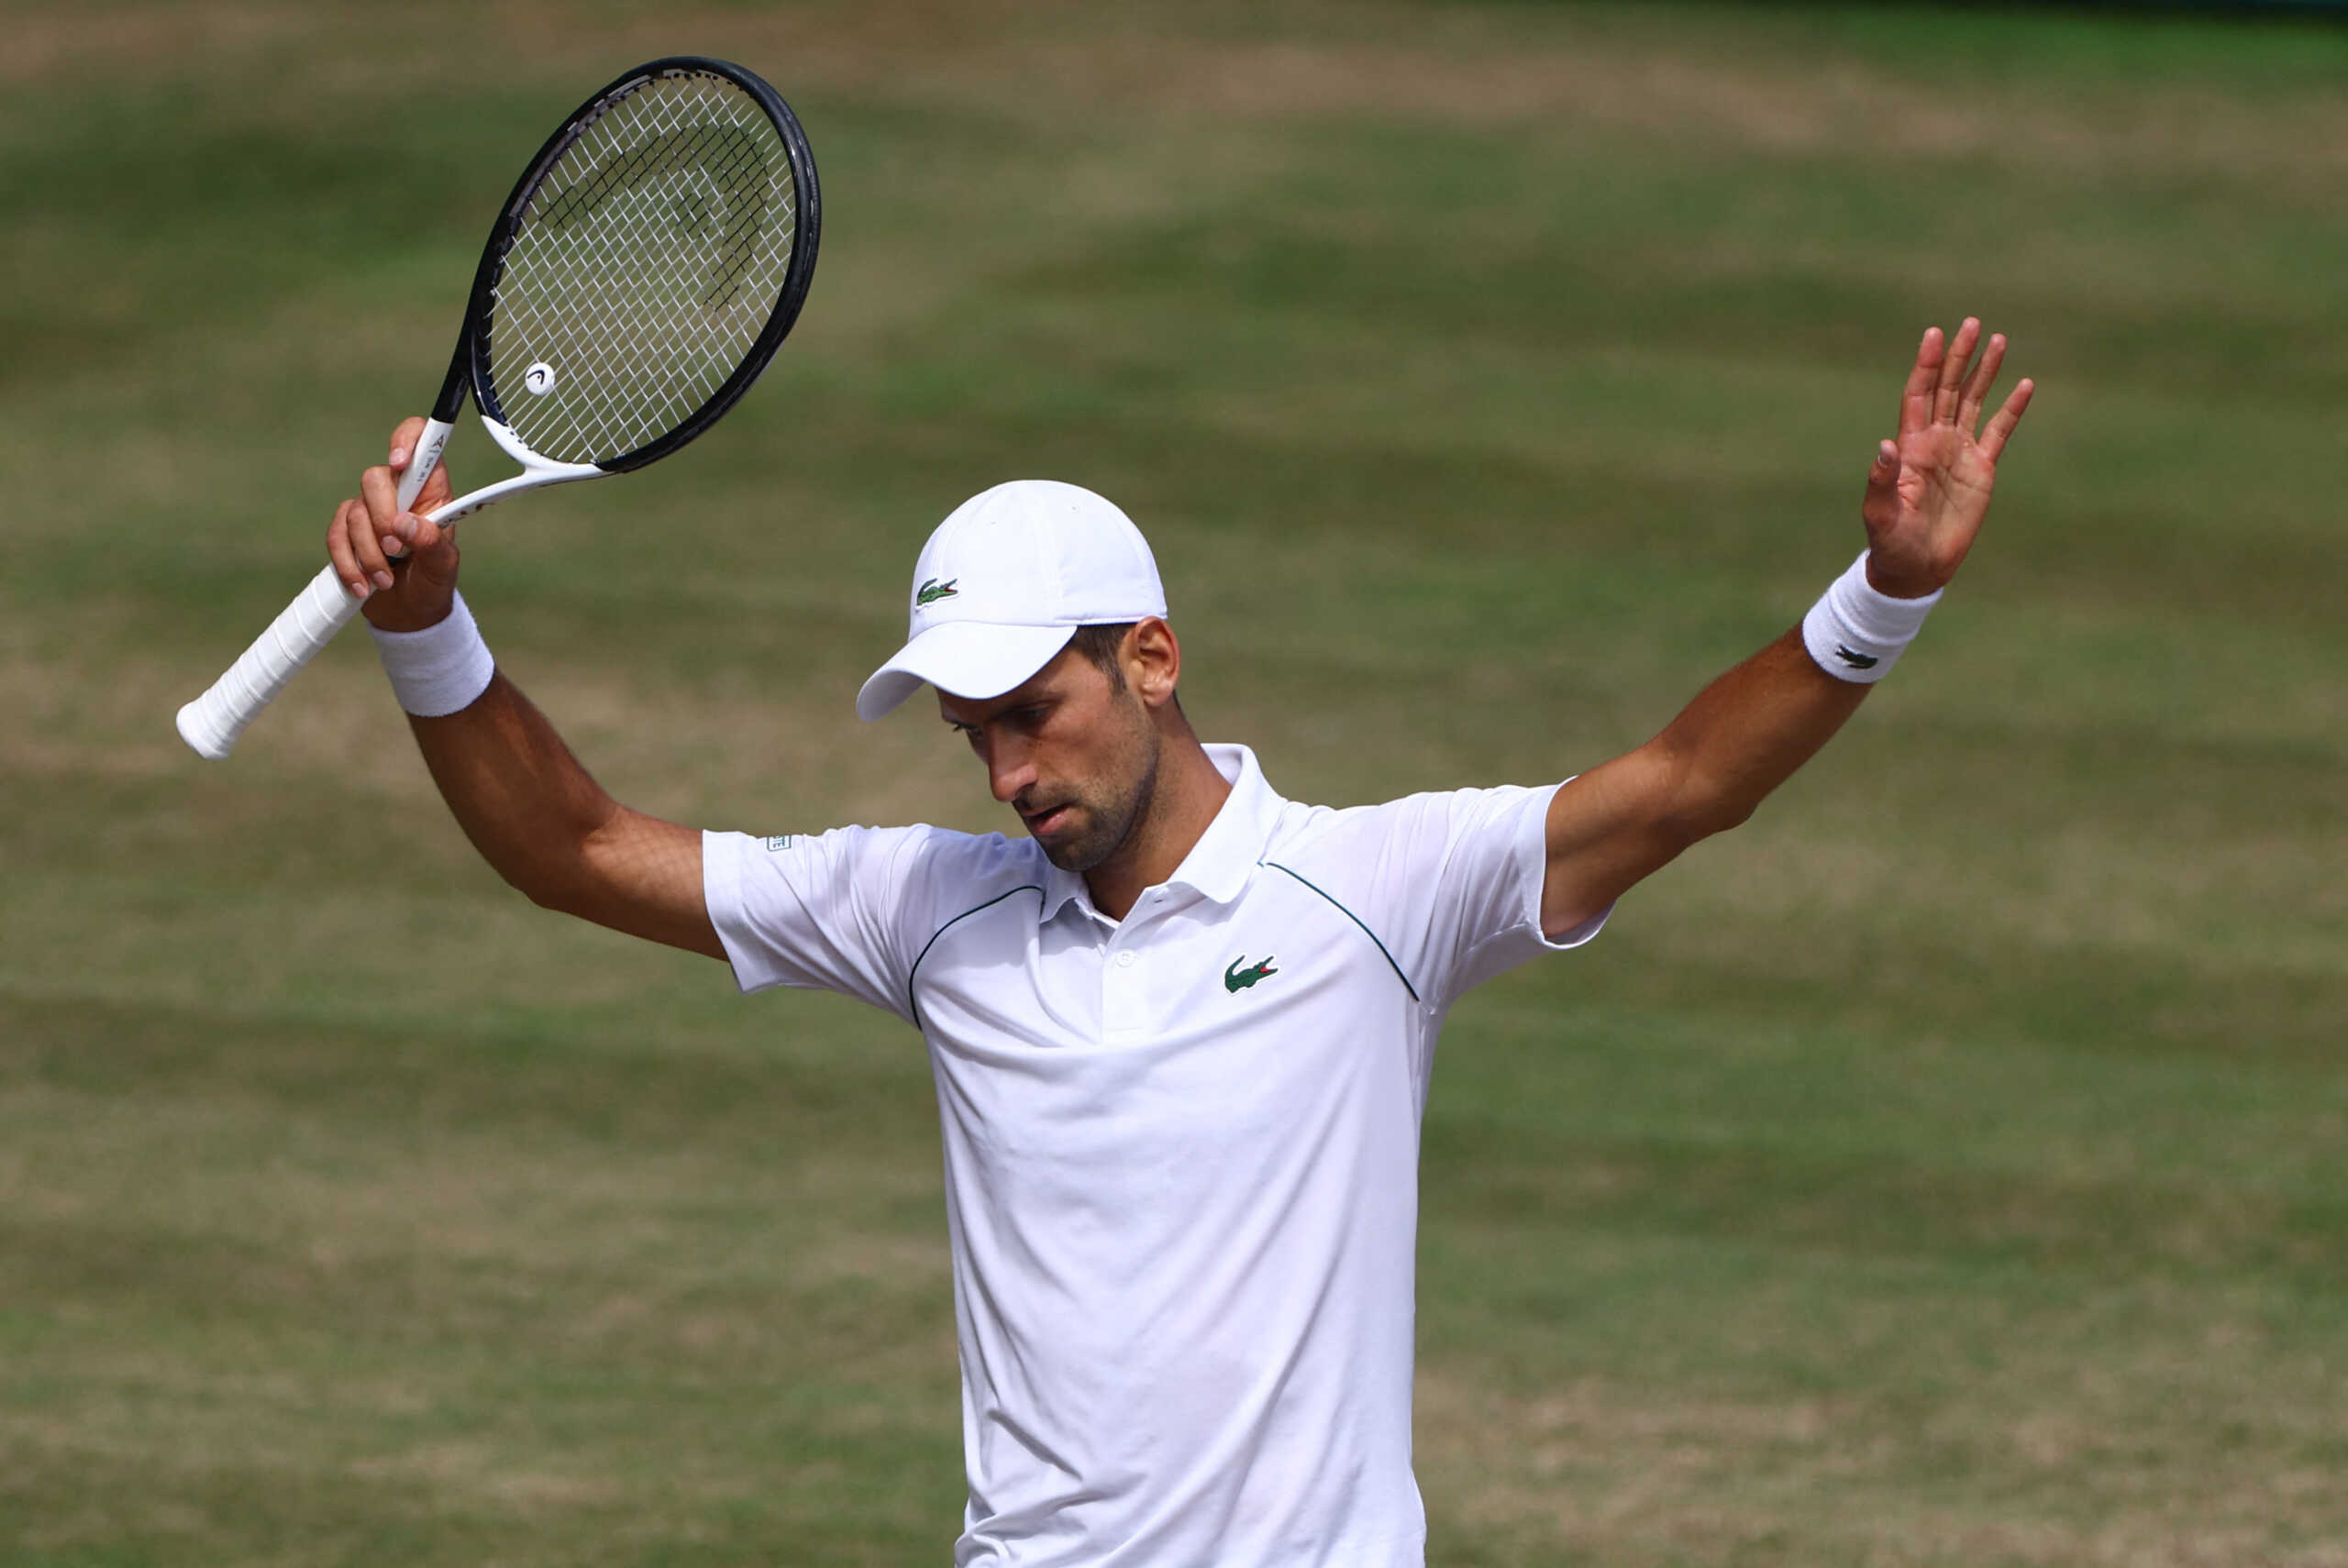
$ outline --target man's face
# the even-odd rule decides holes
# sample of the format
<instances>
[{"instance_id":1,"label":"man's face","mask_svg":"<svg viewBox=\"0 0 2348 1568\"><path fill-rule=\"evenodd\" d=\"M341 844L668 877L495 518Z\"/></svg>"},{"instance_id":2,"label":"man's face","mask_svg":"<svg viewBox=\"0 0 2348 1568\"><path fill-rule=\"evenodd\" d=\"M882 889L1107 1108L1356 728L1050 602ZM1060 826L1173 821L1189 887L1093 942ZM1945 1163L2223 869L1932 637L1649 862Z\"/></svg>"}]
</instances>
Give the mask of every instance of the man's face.
<instances>
[{"instance_id":1,"label":"man's face","mask_svg":"<svg viewBox=\"0 0 2348 1568\"><path fill-rule=\"evenodd\" d=\"M1021 688L982 702L938 693L941 715L970 745L988 769L994 797L1013 807L1055 867L1080 874L1094 869L1124 845L1155 797L1160 739L1146 707L1131 686L1116 680L1075 649L1069 647Z\"/></svg>"}]
</instances>

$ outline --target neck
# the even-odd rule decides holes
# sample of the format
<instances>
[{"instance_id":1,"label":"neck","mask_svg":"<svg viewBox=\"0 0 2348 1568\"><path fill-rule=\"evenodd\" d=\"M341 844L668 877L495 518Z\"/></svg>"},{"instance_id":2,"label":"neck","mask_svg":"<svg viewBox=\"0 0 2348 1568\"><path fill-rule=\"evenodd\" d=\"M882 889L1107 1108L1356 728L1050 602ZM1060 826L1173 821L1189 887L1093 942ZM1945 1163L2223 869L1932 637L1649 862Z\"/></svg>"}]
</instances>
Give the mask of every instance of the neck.
<instances>
[{"instance_id":1,"label":"neck","mask_svg":"<svg viewBox=\"0 0 2348 1568\"><path fill-rule=\"evenodd\" d=\"M1161 756L1161 767L1150 806L1119 851L1084 875L1093 906L1113 920L1122 921L1143 891L1169 878L1212 823L1232 790L1187 725L1180 735L1169 738Z\"/></svg>"}]
</instances>

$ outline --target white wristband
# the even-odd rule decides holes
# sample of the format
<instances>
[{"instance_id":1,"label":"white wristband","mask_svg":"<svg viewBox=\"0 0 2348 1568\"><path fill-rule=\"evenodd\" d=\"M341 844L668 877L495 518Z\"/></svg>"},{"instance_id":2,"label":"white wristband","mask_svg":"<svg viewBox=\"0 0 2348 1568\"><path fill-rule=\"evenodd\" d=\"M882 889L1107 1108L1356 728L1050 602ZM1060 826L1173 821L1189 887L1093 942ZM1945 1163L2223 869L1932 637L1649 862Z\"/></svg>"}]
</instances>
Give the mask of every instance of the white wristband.
<instances>
[{"instance_id":1,"label":"white wristband","mask_svg":"<svg viewBox=\"0 0 2348 1568\"><path fill-rule=\"evenodd\" d=\"M397 701L407 713L421 717L445 716L471 705L486 690L494 672L494 662L464 601L459 592L447 617L432 626L412 633L388 632L370 626Z\"/></svg>"},{"instance_id":2,"label":"white wristband","mask_svg":"<svg viewBox=\"0 0 2348 1568\"><path fill-rule=\"evenodd\" d=\"M1917 599L1893 598L1874 589L1866 578L1866 553L1863 551L1849 569L1836 580L1812 607L1802 623L1802 636L1811 657L1827 673L1847 682L1874 683L1888 674L1945 590Z\"/></svg>"}]
</instances>

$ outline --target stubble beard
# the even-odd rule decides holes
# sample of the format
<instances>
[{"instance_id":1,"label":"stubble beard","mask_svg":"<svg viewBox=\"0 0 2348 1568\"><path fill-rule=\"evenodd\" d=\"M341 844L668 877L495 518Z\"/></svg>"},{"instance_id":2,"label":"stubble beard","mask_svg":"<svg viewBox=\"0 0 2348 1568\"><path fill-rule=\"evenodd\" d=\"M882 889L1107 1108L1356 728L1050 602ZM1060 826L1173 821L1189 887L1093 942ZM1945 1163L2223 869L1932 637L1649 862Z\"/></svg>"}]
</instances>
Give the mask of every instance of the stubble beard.
<instances>
[{"instance_id":1,"label":"stubble beard","mask_svg":"<svg viewBox=\"0 0 2348 1568\"><path fill-rule=\"evenodd\" d=\"M1056 845L1038 842L1051 864L1062 870L1081 876L1100 867L1127 846L1139 824L1146 820L1154 800L1160 755L1153 734L1143 739L1141 765L1131 787L1116 799L1101 802L1080 796L1074 804L1092 824L1078 835Z\"/></svg>"}]
</instances>

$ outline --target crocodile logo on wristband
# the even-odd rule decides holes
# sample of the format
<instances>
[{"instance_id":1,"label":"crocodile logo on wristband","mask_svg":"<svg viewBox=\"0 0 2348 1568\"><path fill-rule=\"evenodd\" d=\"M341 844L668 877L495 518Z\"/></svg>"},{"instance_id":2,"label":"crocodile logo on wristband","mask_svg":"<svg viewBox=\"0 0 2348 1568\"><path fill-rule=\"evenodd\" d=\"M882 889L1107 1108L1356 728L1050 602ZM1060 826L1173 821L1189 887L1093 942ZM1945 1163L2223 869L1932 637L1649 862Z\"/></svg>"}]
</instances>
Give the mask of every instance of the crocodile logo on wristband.
<instances>
[{"instance_id":1,"label":"crocodile logo on wristband","mask_svg":"<svg viewBox=\"0 0 2348 1568\"><path fill-rule=\"evenodd\" d=\"M1880 662L1877 657L1859 653L1838 642L1834 649L1835 654L1849 667L1855 669L1865 669L1872 668Z\"/></svg>"}]
</instances>

